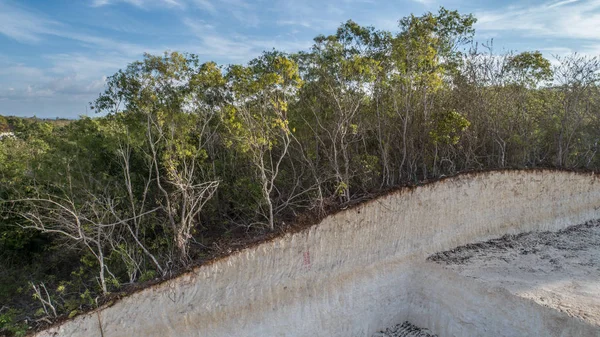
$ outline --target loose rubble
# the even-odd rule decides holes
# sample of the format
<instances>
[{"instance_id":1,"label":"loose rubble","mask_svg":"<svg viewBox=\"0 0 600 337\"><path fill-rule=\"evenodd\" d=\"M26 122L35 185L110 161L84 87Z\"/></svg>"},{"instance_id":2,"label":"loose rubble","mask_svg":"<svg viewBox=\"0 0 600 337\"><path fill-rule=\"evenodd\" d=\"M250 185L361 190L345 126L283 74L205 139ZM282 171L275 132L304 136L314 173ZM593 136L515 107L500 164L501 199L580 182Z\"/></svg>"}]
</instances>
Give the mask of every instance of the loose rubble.
<instances>
[{"instance_id":1,"label":"loose rubble","mask_svg":"<svg viewBox=\"0 0 600 337\"><path fill-rule=\"evenodd\" d=\"M420 328L407 321L393 327L377 333L371 337L437 337L437 335L432 334L429 330Z\"/></svg>"},{"instance_id":2,"label":"loose rubble","mask_svg":"<svg viewBox=\"0 0 600 337\"><path fill-rule=\"evenodd\" d=\"M525 254L541 255L541 259L548 259L551 263L556 264L554 257L567 258L572 257L567 252L575 254L592 249L596 249L600 240L600 219L583 224L571 226L565 229L554 232L531 232L514 235L508 235L485 242L473 243L458 247L451 250L434 254L428 257L428 261L450 265L467 265L476 261L487 260L502 260L507 263L522 259Z\"/></svg>"}]
</instances>

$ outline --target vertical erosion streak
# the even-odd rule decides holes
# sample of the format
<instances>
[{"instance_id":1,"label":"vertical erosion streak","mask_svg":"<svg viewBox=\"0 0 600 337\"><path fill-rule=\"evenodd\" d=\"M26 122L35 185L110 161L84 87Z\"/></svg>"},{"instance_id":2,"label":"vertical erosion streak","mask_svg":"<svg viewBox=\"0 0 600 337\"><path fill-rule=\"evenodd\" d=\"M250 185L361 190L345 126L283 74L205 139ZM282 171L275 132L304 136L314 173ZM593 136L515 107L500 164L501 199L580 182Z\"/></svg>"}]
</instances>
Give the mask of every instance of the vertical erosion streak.
<instances>
[{"instance_id":1,"label":"vertical erosion streak","mask_svg":"<svg viewBox=\"0 0 600 337\"><path fill-rule=\"evenodd\" d=\"M104 337L104 334L102 325L101 314L100 310L97 310L97 316L99 328L100 334L101 337Z\"/></svg>"}]
</instances>

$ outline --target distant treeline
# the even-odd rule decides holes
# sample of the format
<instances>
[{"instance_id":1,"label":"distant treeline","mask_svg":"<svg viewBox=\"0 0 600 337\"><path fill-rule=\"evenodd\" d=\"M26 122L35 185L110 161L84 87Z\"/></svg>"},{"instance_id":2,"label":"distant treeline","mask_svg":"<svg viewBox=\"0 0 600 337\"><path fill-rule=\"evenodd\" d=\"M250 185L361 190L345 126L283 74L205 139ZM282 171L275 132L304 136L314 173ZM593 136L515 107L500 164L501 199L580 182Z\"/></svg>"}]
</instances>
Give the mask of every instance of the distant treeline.
<instances>
[{"instance_id":1,"label":"distant treeline","mask_svg":"<svg viewBox=\"0 0 600 337\"><path fill-rule=\"evenodd\" d=\"M28 117L6 116L0 115L0 132L12 132L15 128L22 129L26 124L30 124L36 122L48 123L53 124L54 127L58 127L63 126L67 124L72 121L71 119L59 118L52 118L54 119L46 118Z\"/></svg>"},{"instance_id":2,"label":"distant treeline","mask_svg":"<svg viewBox=\"0 0 600 337\"><path fill-rule=\"evenodd\" d=\"M599 59L576 55L554 58L552 63L538 51L495 54L491 45L473 43L475 17L440 8L439 12L401 18L398 34L346 22L332 36L317 36L310 51L290 54L269 50L245 65L221 66L211 62L203 63L193 54L168 53L158 56L148 55L108 78L106 90L90 105L104 117L78 119L61 125L37 120L20 120L9 125L17 137L0 140L0 331L18 333L61 315L72 315L98 304L98 296L119 291L125 285L171 275L174 271L207 257L227 244L279 229L302 213L317 217L388 188L469 170L500 168L550 167L595 169L599 167L600 114Z\"/></svg>"}]
</instances>

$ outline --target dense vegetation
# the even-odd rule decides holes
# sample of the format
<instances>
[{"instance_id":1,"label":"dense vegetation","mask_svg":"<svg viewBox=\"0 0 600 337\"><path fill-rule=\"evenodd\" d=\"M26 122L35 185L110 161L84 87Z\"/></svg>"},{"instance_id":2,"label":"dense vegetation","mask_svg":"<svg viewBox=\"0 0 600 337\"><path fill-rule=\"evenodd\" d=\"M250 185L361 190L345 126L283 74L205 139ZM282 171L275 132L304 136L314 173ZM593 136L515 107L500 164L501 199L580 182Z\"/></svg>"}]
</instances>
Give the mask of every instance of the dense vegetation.
<instances>
[{"instance_id":1,"label":"dense vegetation","mask_svg":"<svg viewBox=\"0 0 600 337\"><path fill-rule=\"evenodd\" d=\"M599 60L575 55L549 61L538 52L494 54L491 46L473 43L475 17L443 9L438 12L402 18L397 34L346 22L332 36L317 36L311 50L291 55L275 51L266 52L246 65L220 66L212 62L201 63L195 55L170 53L160 56L148 55L108 78L106 89L91 106L103 116L56 124L42 121L0 117L0 129L15 133L0 139L0 332L21 334L30 326L36 326L62 315L74 315L98 304L105 294L119 292L128 285L167 276L205 258L232 242L282 229L300 214L320 215L394 186L449 175L465 170L516 167L598 168L600 131Z\"/></svg>"}]
</instances>

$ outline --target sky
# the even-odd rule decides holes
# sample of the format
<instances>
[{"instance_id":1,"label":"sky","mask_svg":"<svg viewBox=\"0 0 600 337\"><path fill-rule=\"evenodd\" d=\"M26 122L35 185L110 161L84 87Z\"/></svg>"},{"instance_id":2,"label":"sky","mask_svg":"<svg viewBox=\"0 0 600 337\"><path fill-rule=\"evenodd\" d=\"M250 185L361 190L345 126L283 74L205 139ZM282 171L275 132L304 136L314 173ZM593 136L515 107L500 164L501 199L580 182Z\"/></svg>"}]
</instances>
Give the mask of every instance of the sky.
<instances>
[{"instance_id":1,"label":"sky","mask_svg":"<svg viewBox=\"0 0 600 337\"><path fill-rule=\"evenodd\" d=\"M434 12L441 6L466 14L471 12L477 17L476 40L482 42L493 39L495 51L541 50L547 58L574 52L595 56L600 54L600 0L524 0L520 1L418 0L174 0L0 0L0 115L72 118L93 113L85 110L103 89L106 78L131 62L142 59L144 53L161 54L165 51L177 51L197 54L202 61L214 61L220 64L244 63L266 50L276 49L289 52L309 49L315 36L333 34L341 23L351 19L362 25L371 25L378 29L397 31L397 20L413 13L417 16L429 11Z\"/></svg>"}]
</instances>

